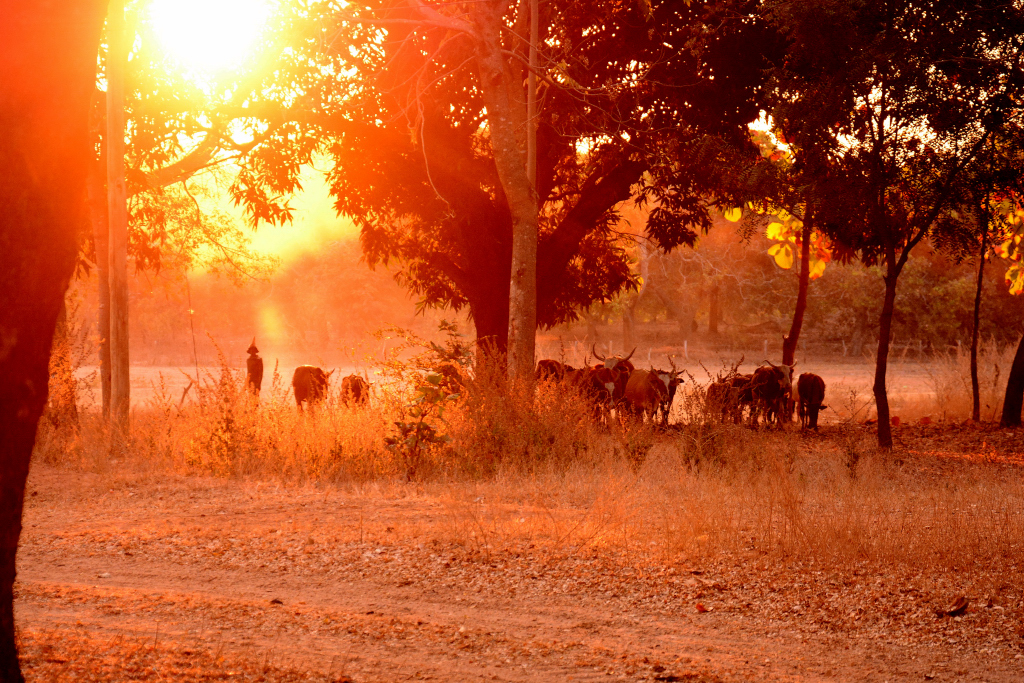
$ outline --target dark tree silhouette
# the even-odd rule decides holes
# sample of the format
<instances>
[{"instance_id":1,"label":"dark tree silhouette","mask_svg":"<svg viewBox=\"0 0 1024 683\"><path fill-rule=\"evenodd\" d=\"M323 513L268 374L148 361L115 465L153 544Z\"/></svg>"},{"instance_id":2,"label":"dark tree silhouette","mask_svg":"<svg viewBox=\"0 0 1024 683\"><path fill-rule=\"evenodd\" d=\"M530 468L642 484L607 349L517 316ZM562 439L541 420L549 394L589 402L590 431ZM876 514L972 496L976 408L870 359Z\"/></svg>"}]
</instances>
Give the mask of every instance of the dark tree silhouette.
<instances>
[{"instance_id":1,"label":"dark tree silhouette","mask_svg":"<svg viewBox=\"0 0 1024 683\"><path fill-rule=\"evenodd\" d=\"M50 351L56 323L76 257L79 231L87 229L85 196L88 160L88 109L94 81L97 50L105 3L100 0L65 0L43 4L29 0L0 0L0 155L0 262L0 681L22 681L14 639L13 586L25 487L37 424L47 399Z\"/></svg>"},{"instance_id":2,"label":"dark tree silhouette","mask_svg":"<svg viewBox=\"0 0 1024 683\"><path fill-rule=\"evenodd\" d=\"M1019 63L1024 29L1020 7L999 0L902 2L834 0L827 2L800 0L772 5L770 18L790 39L785 61L774 71L775 113L785 134L802 146L831 150L826 169L830 200L816 212L817 222L837 243L857 254L866 263L882 266L885 293L880 314L874 393L878 416L879 447L892 448L886 373L898 279L913 249L936 229L936 221L952 201L962 172L980 153L992 132L1017 112L1013 104L1022 86Z\"/></svg>"},{"instance_id":3,"label":"dark tree silhouette","mask_svg":"<svg viewBox=\"0 0 1024 683\"><path fill-rule=\"evenodd\" d=\"M617 204L637 197L653 206L647 233L662 250L693 242L699 230L710 227L709 206L719 195L727 165L736 160L736 149L755 154L745 126L759 114L753 98L761 81L762 52L775 47L771 34L748 13L755 3L567 3L543 3L540 22L541 62L537 147L537 192L540 208L537 266L537 320L542 327L573 319L581 308L609 298L635 282L614 230ZM470 309L479 336L504 349L509 327L509 289L514 219L494 150L487 98L478 78L474 43L449 32L444 24L424 22L409 10L414 2L373 2L355 18L343 10L334 15L329 51L323 38L308 42L309 55L330 62L336 88L351 94L334 115L322 117L334 166L329 176L338 211L357 220L367 261L372 265L398 262L398 279L428 305ZM522 101L529 47L521 17L526 3L507 3L501 39L514 98ZM450 12L471 21L474 11L453 3Z\"/></svg>"}]
</instances>

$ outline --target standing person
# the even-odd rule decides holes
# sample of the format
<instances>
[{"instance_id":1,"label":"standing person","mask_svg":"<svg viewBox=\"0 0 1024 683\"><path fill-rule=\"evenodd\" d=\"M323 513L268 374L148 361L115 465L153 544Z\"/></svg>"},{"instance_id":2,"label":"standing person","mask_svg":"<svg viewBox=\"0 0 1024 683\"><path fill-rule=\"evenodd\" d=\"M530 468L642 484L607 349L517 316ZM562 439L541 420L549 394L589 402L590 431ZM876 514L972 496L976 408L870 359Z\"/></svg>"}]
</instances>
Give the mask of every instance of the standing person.
<instances>
[{"instance_id":1,"label":"standing person","mask_svg":"<svg viewBox=\"0 0 1024 683\"><path fill-rule=\"evenodd\" d=\"M264 371L263 360L258 355L259 351L255 344L255 337L247 351L249 355L247 359L247 365L246 388L258 397L261 387Z\"/></svg>"}]
</instances>

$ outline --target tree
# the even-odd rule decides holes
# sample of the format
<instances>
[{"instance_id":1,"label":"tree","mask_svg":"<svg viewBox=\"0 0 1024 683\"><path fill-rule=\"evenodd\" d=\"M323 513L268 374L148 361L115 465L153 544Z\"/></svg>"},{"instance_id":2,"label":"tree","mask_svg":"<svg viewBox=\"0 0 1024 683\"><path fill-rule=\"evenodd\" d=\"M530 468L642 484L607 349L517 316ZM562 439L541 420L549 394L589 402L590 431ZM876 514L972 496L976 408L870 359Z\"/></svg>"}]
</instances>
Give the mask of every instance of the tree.
<instances>
[{"instance_id":1,"label":"tree","mask_svg":"<svg viewBox=\"0 0 1024 683\"><path fill-rule=\"evenodd\" d=\"M537 322L544 327L575 318L578 310L636 283L613 231L617 205L633 196L652 207L647 233L664 250L692 242L711 223L707 210L719 193L728 164L739 156L726 140L753 154L744 126L758 115L752 98L759 81L759 52L772 47L766 30L750 18L748 3L722 3L692 8L683 3L548 3L540 8L540 56L536 194L518 173L524 162L529 41L525 40L527 3L489 2L444 5L444 14L430 14L419 2L374 2L361 11L334 8L329 36L311 35L301 54L322 61L348 99L324 118L333 165L329 176L338 211L356 219L369 265L399 263L398 279L430 306L469 307L479 336L503 351L508 341L510 288L517 228L537 221ZM700 42L716 25L715 40Z\"/></svg>"},{"instance_id":2,"label":"tree","mask_svg":"<svg viewBox=\"0 0 1024 683\"><path fill-rule=\"evenodd\" d=\"M0 159L0 200L5 208L0 214L0 337L4 348L0 356L0 681L22 682L14 636L13 587L26 480L37 424L47 399L49 357L57 319L76 259L78 231L85 225L85 182L89 157L88 118L98 45L105 4L99 0L67 0L45 4L21 0L0 0Z\"/></svg>"},{"instance_id":3,"label":"tree","mask_svg":"<svg viewBox=\"0 0 1024 683\"><path fill-rule=\"evenodd\" d=\"M1003 128L994 132L986 149L965 172L958 185L957 197L941 219L944 224L939 245L956 258L976 256L977 264L971 332L970 367L972 386L972 420L980 420L981 407L978 371L978 351L985 267L987 261L993 256L999 256L1010 261L1006 279L1011 283L1010 292L1019 294L1021 289L1015 281L1019 279L1024 285L1024 273L1020 272L1016 262L1018 258L1015 239L1024 211L1020 210L1018 198L1024 194L1021 163L1024 158L1021 147L1024 142L1019 125L1009 120Z\"/></svg>"},{"instance_id":4,"label":"tree","mask_svg":"<svg viewBox=\"0 0 1024 683\"><path fill-rule=\"evenodd\" d=\"M822 228L847 254L856 254L866 263L883 265L885 293L879 317L879 339L873 388L878 414L879 447L892 448L886 372L898 278L913 249L935 229L937 219L950 204L956 184L965 168L976 158L995 129L1011 115L1021 82L1018 63L1023 33L1021 8L1001 2L919 1L893 4L883 0L814 2L779 2L768 9L772 22L790 38L785 60L774 67L771 111L788 141L830 150L822 171L831 199L817 218Z\"/></svg>"},{"instance_id":5,"label":"tree","mask_svg":"<svg viewBox=\"0 0 1024 683\"><path fill-rule=\"evenodd\" d=\"M752 130L751 135L763 157L762 166L767 165L769 170L751 175L761 181L749 190L755 195L748 205L759 213L771 215L777 219L767 225L765 235L775 242L768 251L778 266L788 270L795 264L794 249L799 249L799 273L797 297L789 333L783 336L782 364L793 365L807 305L809 282L820 277L831 258L831 246L828 239L814 227L815 204L825 200L814 194L820 191L821 179L815 172L820 165L812 163L821 150L807 150L797 155L793 145L779 146L774 136L764 131ZM742 212L740 208L725 212L726 219L739 221Z\"/></svg>"},{"instance_id":6,"label":"tree","mask_svg":"<svg viewBox=\"0 0 1024 683\"><path fill-rule=\"evenodd\" d=\"M996 253L1003 258L1011 261L1005 277L1011 294L1020 295L1024 290L1024 265L1021 260L1024 255L1021 244L1024 239L1024 206L1019 198L1024 195L1020 192L1005 195L1000 199L999 214L1005 223L1003 239L996 247ZM1022 406L1024 406L1024 336L1018 345L1008 378L1004 399L1000 425L1006 427L1020 427L1022 418Z\"/></svg>"}]
</instances>

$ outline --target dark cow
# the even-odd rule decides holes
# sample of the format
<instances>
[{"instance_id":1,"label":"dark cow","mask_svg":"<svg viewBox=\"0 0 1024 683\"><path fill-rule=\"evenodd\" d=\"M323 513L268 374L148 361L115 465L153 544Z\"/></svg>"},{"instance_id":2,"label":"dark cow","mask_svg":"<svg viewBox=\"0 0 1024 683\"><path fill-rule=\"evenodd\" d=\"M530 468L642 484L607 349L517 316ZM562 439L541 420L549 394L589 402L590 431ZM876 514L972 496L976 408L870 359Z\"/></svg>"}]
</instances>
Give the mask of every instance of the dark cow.
<instances>
[{"instance_id":1,"label":"dark cow","mask_svg":"<svg viewBox=\"0 0 1024 683\"><path fill-rule=\"evenodd\" d=\"M565 375L564 385L576 391L585 402L590 405L594 420L600 421L605 418L613 405L613 396L616 392L616 383L623 384L621 373L610 371L601 366L569 370Z\"/></svg>"},{"instance_id":2,"label":"dark cow","mask_svg":"<svg viewBox=\"0 0 1024 683\"><path fill-rule=\"evenodd\" d=\"M775 423L781 425L784 419L786 406L792 392L792 377L794 365L775 365L765 360L767 365L758 368L754 373L753 378L749 385L752 393L753 405L751 413L751 424L756 426L762 413L765 419L765 424Z\"/></svg>"},{"instance_id":3,"label":"dark cow","mask_svg":"<svg viewBox=\"0 0 1024 683\"><path fill-rule=\"evenodd\" d=\"M679 376L681 371L678 370L674 362L674 358L670 355L668 359L672 369L668 371L652 368L652 371L665 383L668 393L665 399L659 407L662 424L667 426L668 422L669 413L679 386L684 381Z\"/></svg>"},{"instance_id":4,"label":"dark cow","mask_svg":"<svg viewBox=\"0 0 1024 683\"><path fill-rule=\"evenodd\" d=\"M571 366L552 359L543 359L538 362L535 376L538 381L546 380L553 381L561 381L565 379L567 373L576 369Z\"/></svg>"},{"instance_id":5,"label":"dark cow","mask_svg":"<svg viewBox=\"0 0 1024 683\"><path fill-rule=\"evenodd\" d=\"M802 373L797 381L795 396L798 414L802 428L818 429L818 416L820 409L827 407L822 405L825 394L825 383L821 377L812 373Z\"/></svg>"},{"instance_id":6,"label":"dark cow","mask_svg":"<svg viewBox=\"0 0 1024 683\"><path fill-rule=\"evenodd\" d=\"M364 406L368 403L370 388L371 384L364 378L355 374L343 377L341 385L341 400L344 405L349 406Z\"/></svg>"},{"instance_id":7,"label":"dark cow","mask_svg":"<svg viewBox=\"0 0 1024 683\"><path fill-rule=\"evenodd\" d=\"M705 398L706 411L710 417L724 423L730 421L739 425L742 421L744 408L752 408L753 403L752 374L737 374L733 373L710 384L707 388Z\"/></svg>"},{"instance_id":8,"label":"dark cow","mask_svg":"<svg viewBox=\"0 0 1024 683\"><path fill-rule=\"evenodd\" d=\"M330 376L335 371L325 372L319 367L305 365L297 367L293 375L292 384L297 405L300 411L303 410L303 403L312 406L321 401L326 395Z\"/></svg>"},{"instance_id":9,"label":"dark cow","mask_svg":"<svg viewBox=\"0 0 1024 683\"><path fill-rule=\"evenodd\" d=\"M264 370L263 360L258 355L258 349L255 345L255 337L247 351L249 355L246 362L247 371L246 376L246 388L257 397L260 393Z\"/></svg>"},{"instance_id":10,"label":"dark cow","mask_svg":"<svg viewBox=\"0 0 1024 683\"><path fill-rule=\"evenodd\" d=\"M635 370L629 376L624 391L622 404L628 411L641 418L649 416L653 421L668 399L669 393L667 385L655 371Z\"/></svg>"}]
</instances>

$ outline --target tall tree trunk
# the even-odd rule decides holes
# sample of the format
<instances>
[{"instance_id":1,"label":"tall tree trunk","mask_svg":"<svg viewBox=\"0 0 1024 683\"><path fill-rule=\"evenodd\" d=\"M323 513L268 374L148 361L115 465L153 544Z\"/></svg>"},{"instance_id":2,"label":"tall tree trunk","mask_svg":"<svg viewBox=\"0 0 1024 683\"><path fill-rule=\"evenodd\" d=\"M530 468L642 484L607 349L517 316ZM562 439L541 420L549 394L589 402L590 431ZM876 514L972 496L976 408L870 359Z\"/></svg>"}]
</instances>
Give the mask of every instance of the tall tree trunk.
<instances>
[{"instance_id":1,"label":"tall tree trunk","mask_svg":"<svg viewBox=\"0 0 1024 683\"><path fill-rule=\"evenodd\" d=\"M983 277L985 261L985 256L987 249L988 218L987 207L983 219L983 229L981 245L972 323L972 336L970 354L970 368L972 388L972 418L975 422L980 421L980 386L978 372L978 354L980 315L983 290Z\"/></svg>"},{"instance_id":2,"label":"tall tree trunk","mask_svg":"<svg viewBox=\"0 0 1024 683\"><path fill-rule=\"evenodd\" d=\"M105 419L109 419L111 386L110 346L110 323L109 310L110 304L109 277L109 243L108 200L105 183L105 154L101 154L101 158L90 163L87 185L88 200L96 257L96 266L98 282L98 328L99 344L98 353L100 365L102 413Z\"/></svg>"},{"instance_id":3,"label":"tall tree trunk","mask_svg":"<svg viewBox=\"0 0 1024 683\"><path fill-rule=\"evenodd\" d=\"M879 334L873 390L876 404L878 424L878 444L881 449L891 450L893 445L886 381L887 364L890 345L896 288L899 270L893 263L895 259L889 261L885 278L885 293L879 321Z\"/></svg>"},{"instance_id":4,"label":"tall tree trunk","mask_svg":"<svg viewBox=\"0 0 1024 683\"><path fill-rule=\"evenodd\" d=\"M497 172L512 216L513 230L512 259L509 304L508 373L510 378L531 385L534 375L535 341L537 321L537 291L536 282L538 227L537 194L527 175L525 146L516 133L524 129L516 124L525 122L525 111L516 112L510 94L513 90L502 50L500 33L503 23L502 13L494 8L479 9L477 58L482 99L487 107L490 142Z\"/></svg>"},{"instance_id":5,"label":"tall tree trunk","mask_svg":"<svg viewBox=\"0 0 1024 683\"><path fill-rule=\"evenodd\" d=\"M805 212L801 239L801 253L798 296L789 334L784 336L783 345L782 364L791 366L795 360L795 352L797 347L807 303L807 299L809 284L810 258L810 239L813 228L810 210Z\"/></svg>"},{"instance_id":6,"label":"tall tree trunk","mask_svg":"<svg viewBox=\"0 0 1024 683\"><path fill-rule=\"evenodd\" d=\"M709 317L708 332L713 335L717 335L719 331L718 328L720 320L720 288L718 284L713 284L710 293Z\"/></svg>"},{"instance_id":7,"label":"tall tree trunk","mask_svg":"<svg viewBox=\"0 0 1024 683\"><path fill-rule=\"evenodd\" d=\"M1022 422L1022 407L1024 407L1024 337L1022 337L1017 349L1010 371L1003 403L1003 407L1000 425L1004 427L1020 427Z\"/></svg>"},{"instance_id":8,"label":"tall tree trunk","mask_svg":"<svg viewBox=\"0 0 1024 683\"><path fill-rule=\"evenodd\" d=\"M129 46L127 39L124 17L124 0L110 0L108 17L107 99L107 175L109 232L110 334L111 382L111 428L116 441L127 437L129 425L130 381L127 276L127 206L124 161L124 74Z\"/></svg>"},{"instance_id":9,"label":"tall tree trunk","mask_svg":"<svg viewBox=\"0 0 1024 683\"><path fill-rule=\"evenodd\" d=\"M18 683L22 681L14 634L13 591L25 488L37 425L47 400L50 352L58 315L75 262L78 230L86 224L85 183L88 165L88 107L95 77L96 56L104 5L103 0L67 0L43 3L26 0L0 0L0 207L0 316L0 505L0 682Z\"/></svg>"}]
</instances>

